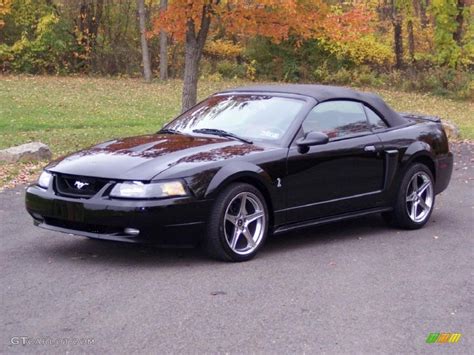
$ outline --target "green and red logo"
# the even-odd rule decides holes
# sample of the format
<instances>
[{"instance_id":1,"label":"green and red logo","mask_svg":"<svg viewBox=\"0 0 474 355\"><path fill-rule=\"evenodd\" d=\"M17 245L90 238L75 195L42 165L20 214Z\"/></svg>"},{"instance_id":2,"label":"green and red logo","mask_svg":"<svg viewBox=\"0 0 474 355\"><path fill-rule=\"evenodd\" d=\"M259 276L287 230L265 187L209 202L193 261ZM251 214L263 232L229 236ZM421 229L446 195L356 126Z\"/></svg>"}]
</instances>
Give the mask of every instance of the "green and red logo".
<instances>
[{"instance_id":1,"label":"green and red logo","mask_svg":"<svg viewBox=\"0 0 474 355\"><path fill-rule=\"evenodd\" d=\"M458 343L462 335L461 333L430 333L426 339L426 343Z\"/></svg>"}]
</instances>

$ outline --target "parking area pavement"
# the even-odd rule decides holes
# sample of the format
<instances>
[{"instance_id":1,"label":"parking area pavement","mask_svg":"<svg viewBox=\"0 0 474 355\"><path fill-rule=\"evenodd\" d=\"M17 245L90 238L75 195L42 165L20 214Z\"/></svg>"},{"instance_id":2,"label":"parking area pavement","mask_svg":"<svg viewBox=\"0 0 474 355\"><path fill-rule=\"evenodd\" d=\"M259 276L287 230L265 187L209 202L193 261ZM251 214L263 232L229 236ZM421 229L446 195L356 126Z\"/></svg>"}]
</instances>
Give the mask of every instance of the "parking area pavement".
<instances>
[{"instance_id":1,"label":"parking area pavement","mask_svg":"<svg viewBox=\"0 0 474 355\"><path fill-rule=\"evenodd\" d=\"M435 211L426 227L415 232L387 228L379 215L290 233L272 238L254 260L244 263L225 263L209 260L196 249L160 249L134 245L95 241L37 229L23 208L24 186L0 193L0 209L1 321L0 352L41 353L87 352L92 353L295 353L472 353L474 344L473 262L474 258L474 178L472 145L455 145L456 165L450 188L437 198ZM455 344L426 344L426 337L433 332L462 333L460 341Z\"/></svg>"}]
</instances>

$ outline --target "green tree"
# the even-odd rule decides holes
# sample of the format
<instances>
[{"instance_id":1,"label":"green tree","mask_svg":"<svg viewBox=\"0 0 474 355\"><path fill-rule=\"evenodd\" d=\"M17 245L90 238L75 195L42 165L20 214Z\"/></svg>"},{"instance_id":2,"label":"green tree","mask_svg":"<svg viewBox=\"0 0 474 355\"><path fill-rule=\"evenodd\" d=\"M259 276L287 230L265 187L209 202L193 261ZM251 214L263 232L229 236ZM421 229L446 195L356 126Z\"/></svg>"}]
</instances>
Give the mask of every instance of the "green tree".
<instances>
[{"instance_id":1,"label":"green tree","mask_svg":"<svg viewBox=\"0 0 474 355\"><path fill-rule=\"evenodd\" d=\"M467 2L460 0L433 0L430 9L435 21L435 31L434 40L436 47L436 53L435 58L439 65L446 65L455 68L461 65L472 64L472 32L471 28L472 24L471 11L471 7L467 6ZM464 37L464 27L468 28Z\"/></svg>"}]
</instances>

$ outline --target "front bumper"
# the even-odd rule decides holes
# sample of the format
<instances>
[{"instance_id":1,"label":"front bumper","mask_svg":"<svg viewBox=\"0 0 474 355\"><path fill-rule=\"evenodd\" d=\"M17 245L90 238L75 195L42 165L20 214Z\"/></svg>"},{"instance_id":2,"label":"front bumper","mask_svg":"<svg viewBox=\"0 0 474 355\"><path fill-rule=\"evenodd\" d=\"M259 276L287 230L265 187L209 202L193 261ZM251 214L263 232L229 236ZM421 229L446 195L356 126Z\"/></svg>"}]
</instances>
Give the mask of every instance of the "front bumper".
<instances>
[{"instance_id":1,"label":"front bumper","mask_svg":"<svg viewBox=\"0 0 474 355\"><path fill-rule=\"evenodd\" d=\"M165 245L171 245L196 244L204 231L205 224L212 202L211 200L198 200L192 196L155 200L135 200L113 199L103 196L97 196L87 199L71 198L57 195L52 188L46 190L34 185L27 187L25 201L27 210L34 219L34 224L42 228L54 231L100 239L138 243ZM136 236L125 232L128 227L140 231Z\"/></svg>"}]
</instances>

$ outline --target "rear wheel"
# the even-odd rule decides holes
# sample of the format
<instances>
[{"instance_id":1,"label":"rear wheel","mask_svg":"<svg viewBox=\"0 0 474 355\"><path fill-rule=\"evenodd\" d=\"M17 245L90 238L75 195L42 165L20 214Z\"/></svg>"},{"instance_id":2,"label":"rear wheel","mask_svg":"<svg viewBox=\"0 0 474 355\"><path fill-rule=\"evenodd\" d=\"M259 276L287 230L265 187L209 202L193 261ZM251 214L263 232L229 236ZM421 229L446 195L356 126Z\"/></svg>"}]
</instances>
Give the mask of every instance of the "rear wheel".
<instances>
[{"instance_id":1,"label":"rear wheel","mask_svg":"<svg viewBox=\"0 0 474 355\"><path fill-rule=\"evenodd\" d=\"M228 261L245 261L254 257L266 239L268 227L268 210L264 198L258 189L248 184L239 183L231 185L221 192L216 200L211 212L208 225L206 238L204 245L205 250L211 257Z\"/></svg>"},{"instance_id":2,"label":"rear wheel","mask_svg":"<svg viewBox=\"0 0 474 355\"><path fill-rule=\"evenodd\" d=\"M420 228L426 224L430 217L433 209L435 200L434 187L434 180L431 171L425 165L417 163L410 167L406 172L401 182L393 212L384 213L383 216L389 224L399 227L409 229L415 229Z\"/></svg>"}]
</instances>

